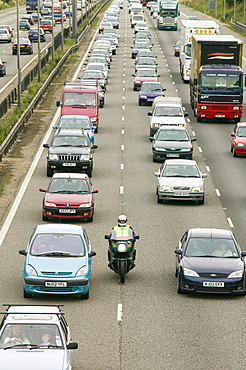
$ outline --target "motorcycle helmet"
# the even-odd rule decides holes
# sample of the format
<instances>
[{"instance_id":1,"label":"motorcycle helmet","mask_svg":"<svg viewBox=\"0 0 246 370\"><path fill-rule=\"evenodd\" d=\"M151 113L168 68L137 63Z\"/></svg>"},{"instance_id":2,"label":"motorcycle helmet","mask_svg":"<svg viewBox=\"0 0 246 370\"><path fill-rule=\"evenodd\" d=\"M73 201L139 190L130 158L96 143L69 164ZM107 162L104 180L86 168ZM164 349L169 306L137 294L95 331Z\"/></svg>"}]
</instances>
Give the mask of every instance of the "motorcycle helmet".
<instances>
[{"instance_id":1,"label":"motorcycle helmet","mask_svg":"<svg viewBox=\"0 0 246 370\"><path fill-rule=\"evenodd\" d=\"M118 218L118 226L123 227L121 226L126 226L127 222L127 217L124 215L120 215Z\"/></svg>"}]
</instances>

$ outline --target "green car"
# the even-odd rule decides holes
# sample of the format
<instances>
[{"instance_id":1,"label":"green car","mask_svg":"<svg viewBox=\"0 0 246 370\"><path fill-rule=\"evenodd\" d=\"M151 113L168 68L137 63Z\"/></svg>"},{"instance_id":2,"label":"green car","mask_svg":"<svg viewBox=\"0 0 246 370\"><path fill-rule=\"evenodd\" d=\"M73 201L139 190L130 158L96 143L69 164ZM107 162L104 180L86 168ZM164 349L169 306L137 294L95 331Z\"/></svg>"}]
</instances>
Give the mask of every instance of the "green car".
<instances>
[{"instance_id":1,"label":"green car","mask_svg":"<svg viewBox=\"0 0 246 370\"><path fill-rule=\"evenodd\" d=\"M19 28L21 29L30 30L30 25L28 21L26 20L20 20L19 24Z\"/></svg>"}]
</instances>

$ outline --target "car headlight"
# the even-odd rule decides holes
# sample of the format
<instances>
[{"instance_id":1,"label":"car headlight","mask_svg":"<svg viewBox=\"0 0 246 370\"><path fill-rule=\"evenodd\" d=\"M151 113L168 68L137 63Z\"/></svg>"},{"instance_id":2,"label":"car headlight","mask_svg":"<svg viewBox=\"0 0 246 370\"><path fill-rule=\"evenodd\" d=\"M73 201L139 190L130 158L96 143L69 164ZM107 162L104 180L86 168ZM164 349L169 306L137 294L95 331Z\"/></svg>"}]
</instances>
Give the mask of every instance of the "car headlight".
<instances>
[{"instance_id":1,"label":"car headlight","mask_svg":"<svg viewBox=\"0 0 246 370\"><path fill-rule=\"evenodd\" d=\"M79 207L82 208L87 208L91 207L91 203L86 203L84 204L80 204Z\"/></svg>"},{"instance_id":2,"label":"car headlight","mask_svg":"<svg viewBox=\"0 0 246 370\"><path fill-rule=\"evenodd\" d=\"M209 108L206 106L201 106L200 109L201 109L205 110Z\"/></svg>"},{"instance_id":3,"label":"car headlight","mask_svg":"<svg viewBox=\"0 0 246 370\"><path fill-rule=\"evenodd\" d=\"M203 187L201 186L195 186L191 188L191 191L194 192L202 192L203 191Z\"/></svg>"},{"instance_id":4,"label":"car headlight","mask_svg":"<svg viewBox=\"0 0 246 370\"><path fill-rule=\"evenodd\" d=\"M162 147L154 146L153 145L153 149L157 151L166 151L166 149Z\"/></svg>"},{"instance_id":5,"label":"car headlight","mask_svg":"<svg viewBox=\"0 0 246 370\"><path fill-rule=\"evenodd\" d=\"M44 206L49 207L56 207L56 204L48 202L45 201L44 204Z\"/></svg>"},{"instance_id":6,"label":"car headlight","mask_svg":"<svg viewBox=\"0 0 246 370\"><path fill-rule=\"evenodd\" d=\"M147 96L143 95L140 95L140 99L141 98L147 99Z\"/></svg>"},{"instance_id":7,"label":"car headlight","mask_svg":"<svg viewBox=\"0 0 246 370\"><path fill-rule=\"evenodd\" d=\"M183 272L184 270L184 276L196 277L200 277L199 276L195 271L190 269L184 268Z\"/></svg>"},{"instance_id":8,"label":"car headlight","mask_svg":"<svg viewBox=\"0 0 246 370\"><path fill-rule=\"evenodd\" d=\"M135 81L136 84L141 84L141 81Z\"/></svg>"},{"instance_id":9,"label":"car headlight","mask_svg":"<svg viewBox=\"0 0 246 370\"><path fill-rule=\"evenodd\" d=\"M246 146L242 143L237 143L237 146L239 147L243 147Z\"/></svg>"},{"instance_id":10,"label":"car headlight","mask_svg":"<svg viewBox=\"0 0 246 370\"><path fill-rule=\"evenodd\" d=\"M48 157L50 160L58 160L58 155L56 154L49 154Z\"/></svg>"},{"instance_id":11,"label":"car headlight","mask_svg":"<svg viewBox=\"0 0 246 370\"><path fill-rule=\"evenodd\" d=\"M87 266L83 266L83 267L79 269L76 275L76 277L81 276L83 276L87 274L88 272L88 267Z\"/></svg>"},{"instance_id":12,"label":"car headlight","mask_svg":"<svg viewBox=\"0 0 246 370\"><path fill-rule=\"evenodd\" d=\"M153 122L152 127L159 127L159 123L154 123Z\"/></svg>"},{"instance_id":13,"label":"car headlight","mask_svg":"<svg viewBox=\"0 0 246 370\"><path fill-rule=\"evenodd\" d=\"M165 192L170 191L172 191L171 187L166 185L162 185L159 187L159 191Z\"/></svg>"},{"instance_id":14,"label":"car headlight","mask_svg":"<svg viewBox=\"0 0 246 370\"><path fill-rule=\"evenodd\" d=\"M179 150L182 152L184 152L189 151L193 148L183 148Z\"/></svg>"},{"instance_id":15,"label":"car headlight","mask_svg":"<svg viewBox=\"0 0 246 370\"><path fill-rule=\"evenodd\" d=\"M97 122L98 118L97 120L97 117L91 117L90 120L91 118L91 122Z\"/></svg>"},{"instance_id":16,"label":"car headlight","mask_svg":"<svg viewBox=\"0 0 246 370\"><path fill-rule=\"evenodd\" d=\"M32 266L28 264L26 267L26 270L27 274L35 276L37 276L37 272L36 271Z\"/></svg>"},{"instance_id":17,"label":"car headlight","mask_svg":"<svg viewBox=\"0 0 246 370\"><path fill-rule=\"evenodd\" d=\"M237 270L239 271L235 271L231 273L228 277L229 278L242 278L243 276L243 270Z\"/></svg>"},{"instance_id":18,"label":"car headlight","mask_svg":"<svg viewBox=\"0 0 246 370\"><path fill-rule=\"evenodd\" d=\"M90 154L82 154L80 157L81 160L89 160L90 158Z\"/></svg>"},{"instance_id":19,"label":"car headlight","mask_svg":"<svg viewBox=\"0 0 246 370\"><path fill-rule=\"evenodd\" d=\"M127 248L126 244L122 243L119 243L117 248L118 252L124 252L128 249Z\"/></svg>"}]
</instances>

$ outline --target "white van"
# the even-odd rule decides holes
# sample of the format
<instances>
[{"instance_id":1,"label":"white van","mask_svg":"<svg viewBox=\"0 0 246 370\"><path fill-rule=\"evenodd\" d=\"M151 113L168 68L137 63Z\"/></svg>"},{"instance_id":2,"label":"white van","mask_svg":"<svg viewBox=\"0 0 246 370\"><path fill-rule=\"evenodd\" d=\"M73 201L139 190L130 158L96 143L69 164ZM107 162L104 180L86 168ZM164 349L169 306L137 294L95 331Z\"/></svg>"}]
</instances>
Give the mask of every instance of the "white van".
<instances>
[{"instance_id":1,"label":"white van","mask_svg":"<svg viewBox=\"0 0 246 370\"><path fill-rule=\"evenodd\" d=\"M132 3L131 5L130 3L129 9L130 17L132 14L136 14L137 12L137 14L141 13L141 14L143 13L143 9L142 4L138 3Z\"/></svg>"},{"instance_id":2,"label":"white van","mask_svg":"<svg viewBox=\"0 0 246 370\"><path fill-rule=\"evenodd\" d=\"M158 97L154 99L152 106L152 111L147 113L150 118L150 136L153 136L161 125L175 125L185 127L186 123L185 117L187 117L189 113L184 112L184 107L183 109L181 98L177 97Z\"/></svg>"},{"instance_id":3,"label":"white van","mask_svg":"<svg viewBox=\"0 0 246 370\"><path fill-rule=\"evenodd\" d=\"M142 13L136 13L138 14L133 14L131 18L131 28L135 28L133 27L135 26L137 22L143 22L145 21L144 16Z\"/></svg>"}]
</instances>

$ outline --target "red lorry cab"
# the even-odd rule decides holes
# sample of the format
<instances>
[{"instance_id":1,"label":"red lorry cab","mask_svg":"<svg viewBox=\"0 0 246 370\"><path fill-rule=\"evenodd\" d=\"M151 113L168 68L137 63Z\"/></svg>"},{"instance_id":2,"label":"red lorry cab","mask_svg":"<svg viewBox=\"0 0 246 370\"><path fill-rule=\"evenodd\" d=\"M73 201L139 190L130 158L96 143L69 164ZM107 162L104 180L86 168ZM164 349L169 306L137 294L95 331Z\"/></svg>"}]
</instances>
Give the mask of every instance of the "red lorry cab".
<instances>
[{"instance_id":1,"label":"red lorry cab","mask_svg":"<svg viewBox=\"0 0 246 370\"><path fill-rule=\"evenodd\" d=\"M85 84L79 83L66 83L64 87L62 98L62 102L58 101L56 103L57 106L61 106L61 116L66 115L84 115L88 116L91 120L92 124L98 128L99 122L99 99L98 90L97 86L89 86Z\"/></svg>"}]
</instances>

